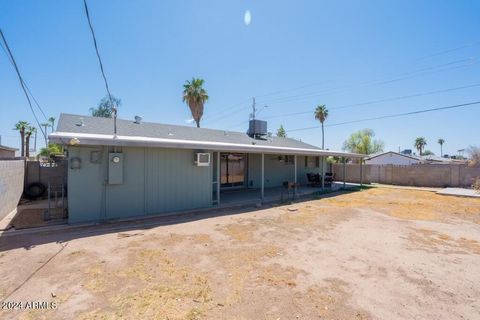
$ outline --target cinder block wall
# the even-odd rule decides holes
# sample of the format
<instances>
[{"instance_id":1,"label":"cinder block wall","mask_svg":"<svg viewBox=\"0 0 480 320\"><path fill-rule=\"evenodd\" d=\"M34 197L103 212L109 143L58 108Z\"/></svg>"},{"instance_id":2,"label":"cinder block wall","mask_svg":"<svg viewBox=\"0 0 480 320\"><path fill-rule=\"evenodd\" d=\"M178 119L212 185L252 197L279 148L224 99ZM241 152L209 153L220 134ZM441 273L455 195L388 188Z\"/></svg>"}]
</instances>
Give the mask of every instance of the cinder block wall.
<instances>
[{"instance_id":1,"label":"cinder block wall","mask_svg":"<svg viewBox=\"0 0 480 320\"><path fill-rule=\"evenodd\" d=\"M2 219L14 210L15 211L23 191L24 185L24 172L25 164L23 160L0 160L0 219Z\"/></svg>"},{"instance_id":2,"label":"cinder block wall","mask_svg":"<svg viewBox=\"0 0 480 320\"><path fill-rule=\"evenodd\" d=\"M480 167L471 167L467 165L449 164L422 164L420 165L408 165L404 166L394 165L363 165L362 175L364 183L377 183L410 186L437 187L470 187L474 178L480 177ZM346 164L346 181L356 183L360 181L360 169L358 164ZM334 164L333 169L336 180L343 181L343 164Z\"/></svg>"}]
</instances>

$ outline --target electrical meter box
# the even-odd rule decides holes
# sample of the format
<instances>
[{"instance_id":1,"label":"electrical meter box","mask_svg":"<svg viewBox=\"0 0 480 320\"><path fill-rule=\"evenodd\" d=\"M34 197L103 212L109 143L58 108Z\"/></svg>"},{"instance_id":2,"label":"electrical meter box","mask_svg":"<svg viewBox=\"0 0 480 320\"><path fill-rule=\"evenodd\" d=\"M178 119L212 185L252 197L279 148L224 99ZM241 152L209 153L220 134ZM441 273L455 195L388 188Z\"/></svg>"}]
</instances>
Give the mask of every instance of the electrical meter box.
<instances>
[{"instance_id":1,"label":"electrical meter box","mask_svg":"<svg viewBox=\"0 0 480 320\"><path fill-rule=\"evenodd\" d=\"M108 184L112 185L116 185L123 184L123 173L124 161L123 154L121 153L109 153L109 157L108 178Z\"/></svg>"}]
</instances>

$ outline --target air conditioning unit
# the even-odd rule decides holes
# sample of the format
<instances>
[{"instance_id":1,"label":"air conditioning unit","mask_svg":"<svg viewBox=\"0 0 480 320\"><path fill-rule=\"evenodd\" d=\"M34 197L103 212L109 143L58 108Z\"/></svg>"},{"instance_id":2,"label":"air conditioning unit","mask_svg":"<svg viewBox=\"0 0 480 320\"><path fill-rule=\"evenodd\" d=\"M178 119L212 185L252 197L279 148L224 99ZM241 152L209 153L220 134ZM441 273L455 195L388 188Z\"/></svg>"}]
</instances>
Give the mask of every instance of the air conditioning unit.
<instances>
[{"instance_id":1,"label":"air conditioning unit","mask_svg":"<svg viewBox=\"0 0 480 320\"><path fill-rule=\"evenodd\" d=\"M209 166L210 164L210 153L196 153L195 156L195 161L194 161L197 166Z\"/></svg>"}]
</instances>

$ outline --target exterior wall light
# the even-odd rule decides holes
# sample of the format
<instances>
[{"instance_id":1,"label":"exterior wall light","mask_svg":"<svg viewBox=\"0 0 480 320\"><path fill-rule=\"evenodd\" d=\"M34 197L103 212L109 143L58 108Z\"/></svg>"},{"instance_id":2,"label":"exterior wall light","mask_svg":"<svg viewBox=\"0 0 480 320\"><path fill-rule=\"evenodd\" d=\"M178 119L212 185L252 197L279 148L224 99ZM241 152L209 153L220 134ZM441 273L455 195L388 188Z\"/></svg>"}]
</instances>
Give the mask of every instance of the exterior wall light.
<instances>
[{"instance_id":1,"label":"exterior wall light","mask_svg":"<svg viewBox=\"0 0 480 320\"><path fill-rule=\"evenodd\" d=\"M73 146L79 144L80 142L81 141L77 138L72 138L71 140L70 138L69 145Z\"/></svg>"}]
</instances>

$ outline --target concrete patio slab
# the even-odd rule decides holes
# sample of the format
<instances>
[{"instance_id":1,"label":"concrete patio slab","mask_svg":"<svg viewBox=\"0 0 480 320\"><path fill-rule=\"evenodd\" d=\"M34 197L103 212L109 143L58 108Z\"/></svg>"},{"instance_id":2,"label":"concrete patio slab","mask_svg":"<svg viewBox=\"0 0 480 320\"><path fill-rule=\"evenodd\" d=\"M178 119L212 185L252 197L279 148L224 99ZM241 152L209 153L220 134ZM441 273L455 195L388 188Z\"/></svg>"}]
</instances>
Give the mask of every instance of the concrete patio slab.
<instances>
[{"instance_id":1,"label":"concrete patio slab","mask_svg":"<svg viewBox=\"0 0 480 320\"><path fill-rule=\"evenodd\" d=\"M465 197L471 197L480 198L480 192L477 191L472 189L460 188L446 188L437 192L437 194L444 195L456 196Z\"/></svg>"}]
</instances>

